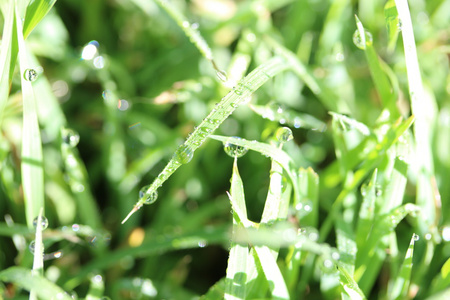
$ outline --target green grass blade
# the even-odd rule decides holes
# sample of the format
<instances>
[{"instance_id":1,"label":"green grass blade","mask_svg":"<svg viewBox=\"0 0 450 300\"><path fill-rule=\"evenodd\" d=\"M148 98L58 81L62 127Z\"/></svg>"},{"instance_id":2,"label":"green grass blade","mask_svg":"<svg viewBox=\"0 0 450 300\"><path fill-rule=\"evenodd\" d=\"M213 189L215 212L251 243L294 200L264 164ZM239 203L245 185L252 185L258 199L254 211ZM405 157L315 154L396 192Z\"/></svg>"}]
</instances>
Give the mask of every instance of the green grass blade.
<instances>
[{"instance_id":1,"label":"green grass blade","mask_svg":"<svg viewBox=\"0 0 450 300\"><path fill-rule=\"evenodd\" d=\"M356 242L359 249L365 243L368 237L372 227L374 221L375 213L376 188L377 174L377 170L376 168L368 184L362 186L363 201L360 209L359 216L356 228Z\"/></svg>"},{"instance_id":2,"label":"green grass blade","mask_svg":"<svg viewBox=\"0 0 450 300\"><path fill-rule=\"evenodd\" d=\"M246 269L247 265L248 247L247 245L241 245L233 242L230 249L227 269L226 274L226 281L224 299L245 299L246 291L246 287L247 273ZM233 171L231 181L231 192L230 199L233 203L232 206L234 210L233 215L233 232L232 236L234 239L236 232L245 225L241 222L245 222L247 218L244 193L242 180L239 174L237 163L237 158L235 158L233 165ZM240 215L238 216L237 209Z\"/></svg>"},{"instance_id":3,"label":"green grass blade","mask_svg":"<svg viewBox=\"0 0 450 300\"><path fill-rule=\"evenodd\" d=\"M238 83L216 106L210 113L190 135L187 139L175 152L172 158L160 174L144 192L144 196L137 202L132 210L122 222L123 223L136 211L142 207L146 202L147 197L151 197L156 201L157 190L182 164L187 163L192 159L195 151L218 126L246 99L262 85L274 76L288 68L287 62L279 57L274 57L254 70Z\"/></svg>"},{"instance_id":4,"label":"green grass blade","mask_svg":"<svg viewBox=\"0 0 450 300\"><path fill-rule=\"evenodd\" d=\"M26 207L26 217L28 226L32 227L33 219L39 214L39 210L44 207L44 187L43 164L42 145L37 115L37 105L32 83L31 81L25 79L27 72L35 72L28 63L28 53L22 33L21 19L16 9L16 21L19 50L19 58L23 103L23 119L22 142L22 160L21 164L23 189Z\"/></svg>"},{"instance_id":5,"label":"green grass blade","mask_svg":"<svg viewBox=\"0 0 450 300\"><path fill-rule=\"evenodd\" d=\"M340 282L345 294L352 300L362 299L366 299L365 295L364 294L361 290L356 282L350 274L348 274L346 270L338 263L338 267L341 273L341 278Z\"/></svg>"},{"instance_id":6,"label":"green grass blade","mask_svg":"<svg viewBox=\"0 0 450 300\"><path fill-rule=\"evenodd\" d=\"M389 294L389 299L394 299L398 300L406 298L409 289L412 269L413 265L413 261L414 245L418 239L418 235L413 234L403 262L401 266L398 274L394 280L393 285Z\"/></svg>"},{"instance_id":7,"label":"green grass blade","mask_svg":"<svg viewBox=\"0 0 450 300\"><path fill-rule=\"evenodd\" d=\"M438 209L436 206L434 189L431 179L434 178L434 166L431 145L434 120L436 119L436 105L429 94L425 91L421 75L410 13L407 1L403 1L395 0L396 5L399 17L399 21L402 25L402 34L406 67L411 105L411 109L416 119L414 126L415 148L415 154L417 158L416 165L416 169L419 170L417 176L417 204L422 207L423 212L420 216L421 222L419 222L421 232L425 234L431 226L437 226L436 212Z\"/></svg>"},{"instance_id":8,"label":"green grass blade","mask_svg":"<svg viewBox=\"0 0 450 300\"><path fill-rule=\"evenodd\" d=\"M304 169L300 167L299 174L299 181L300 201L301 207L297 207L298 204L296 204L296 209L300 208L302 216L299 218L302 226L309 226L317 228L319 220L319 177L317 173L311 168ZM304 215L302 214L307 213Z\"/></svg>"},{"instance_id":9,"label":"green grass blade","mask_svg":"<svg viewBox=\"0 0 450 300\"><path fill-rule=\"evenodd\" d=\"M271 251L269 247L263 247L258 246L254 247L259 261L263 269L264 275L269 283L269 288L272 295L272 299L290 299L288 290L282 274Z\"/></svg>"},{"instance_id":10,"label":"green grass blade","mask_svg":"<svg viewBox=\"0 0 450 300\"><path fill-rule=\"evenodd\" d=\"M72 298L61 288L54 283L45 278L40 275L34 275L27 269L20 267L11 267L0 272L0 280L3 282L11 282L24 289L30 291L34 290L40 299L52 299L71 300Z\"/></svg>"},{"instance_id":11,"label":"green grass blade","mask_svg":"<svg viewBox=\"0 0 450 300\"><path fill-rule=\"evenodd\" d=\"M433 281L432 286L430 293L431 294L445 290L445 288L450 286L450 258L448 258L443 265L439 273Z\"/></svg>"},{"instance_id":12,"label":"green grass blade","mask_svg":"<svg viewBox=\"0 0 450 300\"><path fill-rule=\"evenodd\" d=\"M276 121L282 124L286 124L291 126L295 128L302 128L323 131L325 131L327 127L324 122L312 116L312 115L300 113L286 108L282 108L277 105L256 105L250 104L249 107L256 113L260 115L264 118L268 119L272 121Z\"/></svg>"},{"instance_id":13,"label":"green grass blade","mask_svg":"<svg viewBox=\"0 0 450 300\"><path fill-rule=\"evenodd\" d=\"M27 8L26 12L25 19L23 26L23 35L25 40L31 32L40 22L47 14L55 4L56 0L35 0L31 1Z\"/></svg>"},{"instance_id":14,"label":"green grass blade","mask_svg":"<svg viewBox=\"0 0 450 300\"><path fill-rule=\"evenodd\" d=\"M11 46L13 35L15 15L14 12L14 1L8 1L8 5L4 4L5 5L3 13L4 17L4 21L2 39L2 45L0 53L0 66L1 70L0 75L0 129L2 124L4 109L5 109L8 98L10 86L9 81L11 61Z\"/></svg>"}]
</instances>

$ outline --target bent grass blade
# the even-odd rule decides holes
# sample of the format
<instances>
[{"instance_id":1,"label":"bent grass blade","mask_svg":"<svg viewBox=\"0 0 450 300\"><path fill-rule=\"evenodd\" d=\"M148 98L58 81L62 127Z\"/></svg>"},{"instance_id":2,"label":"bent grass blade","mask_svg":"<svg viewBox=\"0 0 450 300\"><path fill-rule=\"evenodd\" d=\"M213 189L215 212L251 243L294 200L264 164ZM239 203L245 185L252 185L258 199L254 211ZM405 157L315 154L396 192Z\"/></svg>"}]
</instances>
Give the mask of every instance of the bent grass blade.
<instances>
[{"instance_id":1,"label":"bent grass blade","mask_svg":"<svg viewBox=\"0 0 450 300\"><path fill-rule=\"evenodd\" d=\"M216 106L191 134L183 144L179 147L170 161L158 176L144 193L146 195L155 193L160 186L184 163L189 162L195 151L218 127L233 111L261 86L271 78L281 72L287 69L289 65L285 60L279 57L274 57L258 67L249 74L236 85ZM121 223L123 224L138 210L146 203L146 197L141 197L130 212Z\"/></svg>"}]
</instances>

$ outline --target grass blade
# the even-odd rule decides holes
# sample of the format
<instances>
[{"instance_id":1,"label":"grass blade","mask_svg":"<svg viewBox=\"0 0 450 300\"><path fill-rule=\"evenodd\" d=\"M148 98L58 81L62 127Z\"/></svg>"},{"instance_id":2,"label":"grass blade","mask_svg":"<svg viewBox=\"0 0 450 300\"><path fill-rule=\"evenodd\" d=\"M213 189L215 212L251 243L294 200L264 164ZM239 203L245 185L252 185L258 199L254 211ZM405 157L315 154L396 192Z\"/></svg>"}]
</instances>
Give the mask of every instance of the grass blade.
<instances>
[{"instance_id":1,"label":"grass blade","mask_svg":"<svg viewBox=\"0 0 450 300\"><path fill-rule=\"evenodd\" d=\"M5 109L10 87L9 81L11 61L11 47L13 36L15 15L14 10L14 1L8 1L8 5L4 4L5 6L3 10L4 21L2 39L2 45L0 53L0 66L1 70L0 77L0 126L2 125L3 115L4 109Z\"/></svg>"},{"instance_id":2,"label":"grass blade","mask_svg":"<svg viewBox=\"0 0 450 300\"><path fill-rule=\"evenodd\" d=\"M397 299L395 300L406 299L409 288L412 269L413 264L412 259L413 261L414 244L419 239L418 235L413 234L403 262L397 275L392 286L391 290L389 294L389 299Z\"/></svg>"},{"instance_id":3,"label":"grass blade","mask_svg":"<svg viewBox=\"0 0 450 300\"><path fill-rule=\"evenodd\" d=\"M54 283L45 278L40 275L33 275L30 270L22 267L11 267L0 272L0 280L4 282L10 282L29 291L34 290L39 298L44 299L52 299L71 300L72 298L61 288Z\"/></svg>"},{"instance_id":4,"label":"grass blade","mask_svg":"<svg viewBox=\"0 0 450 300\"><path fill-rule=\"evenodd\" d=\"M31 32L40 22L47 14L55 4L56 0L35 0L31 1L27 8L26 12L25 19L23 26L23 35L25 40Z\"/></svg>"},{"instance_id":5,"label":"grass blade","mask_svg":"<svg viewBox=\"0 0 450 300\"><path fill-rule=\"evenodd\" d=\"M245 299L247 274L246 269L248 252L248 246L239 244L233 242L230 249L227 269L226 274L226 281L224 299ZM233 165L233 172L231 180L231 192L230 199L232 203L233 210L233 232L232 237L234 238L236 234L244 225L242 222L246 222L247 218L244 193L242 180L241 180L237 166L237 158L235 157ZM239 216L237 210L238 210L240 215Z\"/></svg>"},{"instance_id":6,"label":"grass blade","mask_svg":"<svg viewBox=\"0 0 450 300\"><path fill-rule=\"evenodd\" d=\"M32 227L33 219L39 214L39 210L44 207L44 187L43 164L42 145L37 115L37 105L31 80L37 75L35 70L31 68L28 62L28 53L22 33L21 19L16 6L16 21L19 50L19 58L23 103L23 119L22 142L22 160L21 164L22 176L22 181L24 196L26 207L26 217L28 226Z\"/></svg>"}]
</instances>

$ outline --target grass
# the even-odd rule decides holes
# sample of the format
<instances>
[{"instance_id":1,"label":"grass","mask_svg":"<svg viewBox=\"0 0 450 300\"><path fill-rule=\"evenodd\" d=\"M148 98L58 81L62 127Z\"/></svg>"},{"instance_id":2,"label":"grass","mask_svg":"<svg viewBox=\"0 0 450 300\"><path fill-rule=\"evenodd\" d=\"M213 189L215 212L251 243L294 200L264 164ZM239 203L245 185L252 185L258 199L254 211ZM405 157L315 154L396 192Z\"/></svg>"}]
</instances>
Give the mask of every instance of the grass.
<instances>
[{"instance_id":1,"label":"grass","mask_svg":"<svg viewBox=\"0 0 450 300\"><path fill-rule=\"evenodd\" d=\"M446 299L450 296L449 178L449 73L448 54L449 2L444 0L416 2L398 1L193 1L77 1L34 0L30 3L10 0L1 2L2 45L0 63L0 299L436 299Z\"/></svg>"}]
</instances>

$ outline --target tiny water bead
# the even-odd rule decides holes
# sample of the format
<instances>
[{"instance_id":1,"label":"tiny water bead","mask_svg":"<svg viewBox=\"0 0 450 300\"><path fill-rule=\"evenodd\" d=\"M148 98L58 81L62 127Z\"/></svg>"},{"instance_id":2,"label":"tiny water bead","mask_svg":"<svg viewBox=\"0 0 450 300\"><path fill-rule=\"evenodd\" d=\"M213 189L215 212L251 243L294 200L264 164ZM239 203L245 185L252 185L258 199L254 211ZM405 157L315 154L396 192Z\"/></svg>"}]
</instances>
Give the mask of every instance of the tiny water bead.
<instances>
[{"instance_id":1,"label":"tiny water bead","mask_svg":"<svg viewBox=\"0 0 450 300\"><path fill-rule=\"evenodd\" d=\"M45 216L41 216L40 221L42 231L43 230L45 230L48 226L48 220ZM33 227L36 228L37 228L37 227L39 223L39 216L37 217L33 220Z\"/></svg>"},{"instance_id":2,"label":"tiny water bead","mask_svg":"<svg viewBox=\"0 0 450 300\"><path fill-rule=\"evenodd\" d=\"M354 32L353 37L353 43L360 49L365 50L367 44L368 45L372 45L373 40L372 35L368 30L364 29L365 34L364 39L362 37L359 30L358 29Z\"/></svg>"},{"instance_id":3,"label":"tiny water bead","mask_svg":"<svg viewBox=\"0 0 450 300\"><path fill-rule=\"evenodd\" d=\"M419 235L414 233L412 238L414 241L418 241L420 239Z\"/></svg>"},{"instance_id":4,"label":"tiny water bead","mask_svg":"<svg viewBox=\"0 0 450 300\"><path fill-rule=\"evenodd\" d=\"M140 191L139 192L139 201L144 201L144 204L150 204L154 203L157 199L158 196L157 191L150 191L149 193L149 189L151 185L147 185L143 187L142 187Z\"/></svg>"},{"instance_id":5,"label":"tiny water bead","mask_svg":"<svg viewBox=\"0 0 450 300\"><path fill-rule=\"evenodd\" d=\"M249 150L245 147L237 145L227 141L227 142L224 143L224 150L226 153L228 155L233 158L239 158L246 154L248 151Z\"/></svg>"},{"instance_id":6,"label":"tiny water bead","mask_svg":"<svg viewBox=\"0 0 450 300\"><path fill-rule=\"evenodd\" d=\"M62 132L62 139L65 144L72 148L76 147L78 144L80 140L80 137L78 133L72 129L66 128L64 128Z\"/></svg>"},{"instance_id":7,"label":"tiny water bead","mask_svg":"<svg viewBox=\"0 0 450 300\"><path fill-rule=\"evenodd\" d=\"M173 157L174 160L181 164L186 164L190 162L192 160L194 152L189 146L185 145L180 145L174 154Z\"/></svg>"},{"instance_id":8,"label":"tiny water bead","mask_svg":"<svg viewBox=\"0 0 450 300\"><path fill-rule=\"evenodd\" d=\"M36 248L35 242L34 240L30 242L29 246L29 250L34 256L35 250L35 246Z\"/></svg>"},{"instance_id":9,"label":"tiny water bead","mask_svg":"<svg viewBox=\"0 0 450 300\"><path fill-rule=\"evenodd\" d=\"M225 71L221 70L216 70L216 75L220 81L225 82L227 81L227 73Z\"/></svg>"},{"instance_id":10,"label":"tiny water bead","mask_svg":"<svg viewBox=\"0 0 450 300\"><path fill-rule=\"evenodd\" d=\"M24 79L31 82L35 81L37 79L38 75L37 71L34 69L26 69L24 72Z\"/></svg>"},{"instance_id":11,"label":"tiny water bead","mask_svg":"<svg viewBox=\"0 0 450 300\"><path fill-rule=\"evenodd\" d=\"M280 127L276 132L276 136L277 140L281 143L284 143L293 139L293 134L291 129L287 127Z\"/></svg>"}]
</instances>

